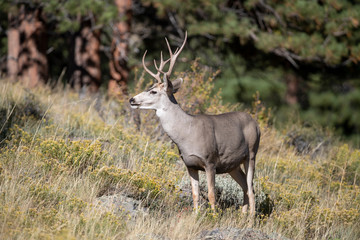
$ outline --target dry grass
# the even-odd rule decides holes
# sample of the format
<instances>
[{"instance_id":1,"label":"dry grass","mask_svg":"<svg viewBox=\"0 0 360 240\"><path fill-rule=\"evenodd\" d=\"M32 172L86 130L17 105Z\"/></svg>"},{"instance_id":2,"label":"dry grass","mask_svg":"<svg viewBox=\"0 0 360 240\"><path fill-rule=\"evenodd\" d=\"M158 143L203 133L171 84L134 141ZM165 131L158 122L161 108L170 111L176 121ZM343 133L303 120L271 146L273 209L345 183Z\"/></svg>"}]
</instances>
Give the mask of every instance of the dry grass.
<instances>
[{"instance_id":1,"label":"dry grass","mask_svg":"<svg viewBox=\"0 0 360 240\"><path fill-rule=\"evenodd\" d=\"M275 233L293 239L358 239L360 235L360 197L359 193L360 173L360 151L334 139L329 132L298 125L287 126L280 132L268 125L268 113L257 99L251 112L258 117L262 130L261 146L258 154L255 181L258 213L255 219L242 214L236 206L220 209L216 215L207 212L206 207L197 215L192 212L191 198L181 196L180 184L186 173L174 147L161 131L152 113L141 112L141 131L137 131L131 120L131 112L126 105L126 101L102 100L100 110L98 100L90 99L79 99L77 95L69 91L41 89L30 91L2 80L0 84L0 142L0 235L6 239L155 239L161 236L173 239L194 239L203 230L217 228L254 228L269 234ZM192 72L186 73L185 84L192 79L191 84L179 92L179 103L197 102L198 108L183 103L185 110L192 112L222 112L240 108L237 106L223 106L219 94L212 98L208 97L213 88L212 82L213 76L201 71L194 64ZM142 201L150 209L148 213L131 220L126 212L112 211L97 204L98 196L122 192ZM291 131L307 138L313 151L319 144L314 139L320 136L325 143L317 155L310 151L301 154L292 145L287 134ZM225 201L241 196L229 177L220 176L217 185ZM141 90L141 79L135 91Z\"/></svg>"}]
</instances>

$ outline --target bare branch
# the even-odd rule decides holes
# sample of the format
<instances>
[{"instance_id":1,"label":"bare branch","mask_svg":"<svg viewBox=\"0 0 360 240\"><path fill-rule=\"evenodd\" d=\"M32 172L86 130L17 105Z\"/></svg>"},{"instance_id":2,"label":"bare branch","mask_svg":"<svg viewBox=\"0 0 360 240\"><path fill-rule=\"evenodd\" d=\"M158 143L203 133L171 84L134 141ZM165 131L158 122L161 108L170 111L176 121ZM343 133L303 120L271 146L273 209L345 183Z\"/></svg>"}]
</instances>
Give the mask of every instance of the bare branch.
<instances>
[{"instance_id":1,"label":"bare branch","mask_svg":"<svg viewBox=\"0 0 360 240\"><path fill-rule=\"evenodd\" d=\"M276 55L284 57L296 68L298 69L299 67L298 65L293 58L290 53L286 49L282 48L276 48L271 52L274 52Z\"/></svg>"},{"instance_id":2,"label":"bare branch","mask_svg":"<svg viewBox=\"0 0 360 240\"><path fill-rule=\"evenodd\" d=\"M279 23L282 27L286 28L286 24L285 24L280 16L270 5L266 4L264 0L259 0L258 3L267 10L273 14Z\"/></svg>"}]
</instances>

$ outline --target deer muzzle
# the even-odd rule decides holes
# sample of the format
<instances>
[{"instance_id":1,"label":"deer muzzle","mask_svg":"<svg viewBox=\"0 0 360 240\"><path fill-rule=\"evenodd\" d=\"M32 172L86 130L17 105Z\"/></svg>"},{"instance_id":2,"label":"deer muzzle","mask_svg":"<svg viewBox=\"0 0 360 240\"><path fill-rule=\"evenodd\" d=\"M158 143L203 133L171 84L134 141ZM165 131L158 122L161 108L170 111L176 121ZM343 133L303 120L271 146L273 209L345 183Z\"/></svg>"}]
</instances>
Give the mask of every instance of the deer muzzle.
<instances>
[{"instance_id":1,"label":"deer muzzle","mask_svg":"<svg viewBox=\"0 0 360 240\"><path fill-rule=\"evenodd\" d=\"M132 108L138 108L140 104L136 103L135 99L134 98L130 98L132 99L129 99L129 102Z\"/></svg>"}]
</instances>

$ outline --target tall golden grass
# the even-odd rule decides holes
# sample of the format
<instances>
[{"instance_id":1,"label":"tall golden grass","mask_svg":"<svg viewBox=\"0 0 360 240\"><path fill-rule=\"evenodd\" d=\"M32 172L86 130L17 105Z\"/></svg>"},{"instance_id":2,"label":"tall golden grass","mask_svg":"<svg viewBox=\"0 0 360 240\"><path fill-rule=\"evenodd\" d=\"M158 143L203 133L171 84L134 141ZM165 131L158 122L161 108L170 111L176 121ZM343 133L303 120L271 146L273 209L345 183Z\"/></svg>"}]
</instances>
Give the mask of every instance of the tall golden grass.
<instances>
[{"instance_id":1,"label":"tall golden grass","mask_svg":"<svg viewBox=\"0 0 360 240\"><path fill-rule=\"evenodd\" d=\"M254 228L268 234L275 234L293 239L358 239L360 235L360 197L359 193L360 173L360 149L354 149L332 136L331 132L314 127L303 126L299 123L276 130L271 126L268 112L256 96L252 109L247 110L257 118L262 129L262 137L256 165L255 182L257 199L257 214L255 219L241 213L241 207L228 205L222 208L220 203L217 214L212 214L207 211L205 200L203 210L198 214L193 214L190 196L183 196L181 182L187 177L185 169L179 158L176 148L161 130L152 111L140 112L140 132L132 121L133 113L127 105L127 100L80 98L74 93L68 90L41 88L30 91L1 79L0 84L0 185L0 235L2 239L155 239L161 237L172 239L193 239L203 230L215 228ZM224 105L218 92L214 92L213 78L217 75L201 70L195 62L190 72L179 73L186 81L177 98L184 109L191 113L216 113L242 109L242 106ZM149 211L134 218L120 209L110 209L98 203L99 196L121 193L140 200ZM237 197L238 192L234 191L231 178L218 175L218 186L224 199ZM309 152L299 152L291 143L289 132L295 133L309 142ZM134 92L140 92L146 83L141 75Z\"/></svg>"}]
</instances>

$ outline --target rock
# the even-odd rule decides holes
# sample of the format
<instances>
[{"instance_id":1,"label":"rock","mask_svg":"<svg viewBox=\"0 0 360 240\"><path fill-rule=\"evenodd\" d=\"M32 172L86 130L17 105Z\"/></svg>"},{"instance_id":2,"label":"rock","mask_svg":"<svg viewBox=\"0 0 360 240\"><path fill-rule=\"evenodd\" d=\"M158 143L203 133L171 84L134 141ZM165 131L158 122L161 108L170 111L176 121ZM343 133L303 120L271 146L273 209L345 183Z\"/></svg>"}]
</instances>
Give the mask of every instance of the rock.
<instances>
[{"instance_id":1,"label":"rock","mask_svg":"<svg viewBox=\"0 0 360 240\"><path fill-rule=\"evenodd\" d=\"M141 234L137 236L137 239L140 240L172 240L168 238L160 235L154 234Z\"/></svg>"},{"instance_id":2,"label":"rock","mask_svg":"<svg viewBox=\"0 0 360 240\"><path fill-rule=\"evenodd\" d=\"M148 214L148 209L144 207L142 207L141 201L125 196L127 195L121 194L115 194L113 195L107 195L102 196L97 199L97 204L109 211L111 211L115 214L127 214L132 218L130 219L134 219L140 214Z\"/></svg>"},{"instance_id":3,"label":"rock","mask_svg":"<svg viewBox=\"0 0 360 240\"><path fill-rule=\"evenodd\" d=\"M247 228L249 229L241 229L233 228L221 229L217 228L215 229L202 231L198 237L196 238L199 240L253 240L288 240L287 238L279 236L280 235L274 234L268 235L258 230Z\"/></svg>"},{"instance_id":4,"label":"rock","mask_svg":"<svg viewBox=\"0 0 360 240\"><path fill-rule=\"evenodd\" d=\"M316 157L325 153L326 153L330 142L328 141L326 136L320 132L316 132L308 130L309 131L299 132L293 131L288 133L287 136L286 144L289 146L293 146L298 154L301 155L310 155L311 159L315 159Z\"/></svg>"}]
</instances>

